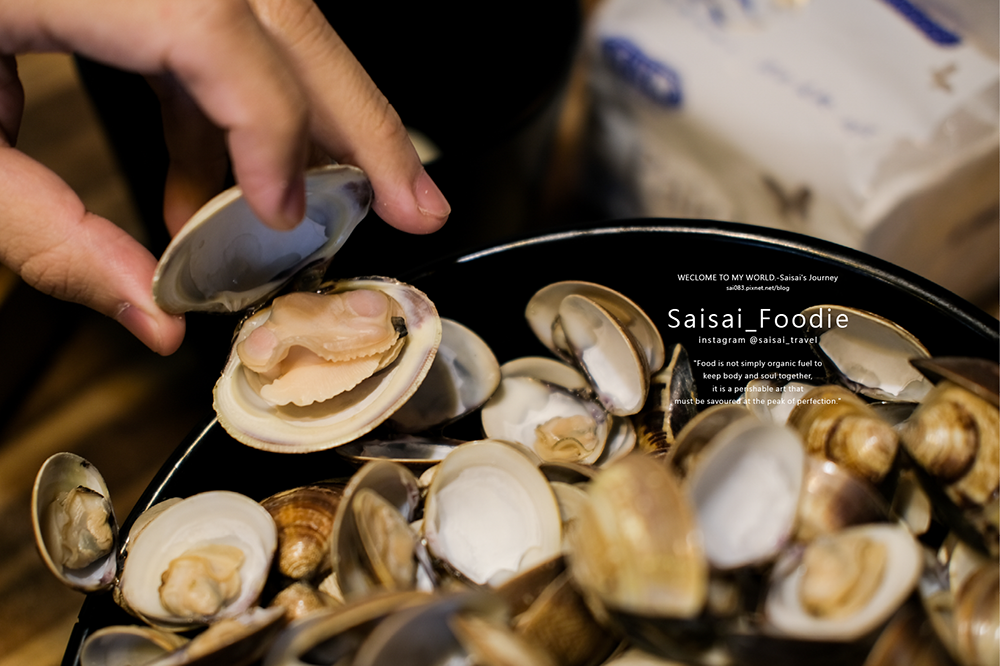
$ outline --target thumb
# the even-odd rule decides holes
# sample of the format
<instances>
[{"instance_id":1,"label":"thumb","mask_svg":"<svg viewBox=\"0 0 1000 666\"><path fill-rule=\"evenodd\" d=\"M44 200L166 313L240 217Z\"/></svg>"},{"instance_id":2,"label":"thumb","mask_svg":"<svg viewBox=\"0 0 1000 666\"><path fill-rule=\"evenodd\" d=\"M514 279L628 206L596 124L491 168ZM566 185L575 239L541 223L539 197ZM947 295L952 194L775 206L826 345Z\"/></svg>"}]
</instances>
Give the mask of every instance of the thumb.
<instances>
[{"instance_id":1,"label":"thumb","mask_svg":"<svg viewBox=\"0 0 1000 666\"><path fill-rule=\"evenodd\" d=\"M174 353L182 341L185 328L183 317L166 314L153 301L151 287L156 260L142 245L110 221L88 212L73 190L49 169L13 148L0 146L0 260L21 275L27 283L52 296L82 304L117 320L152 350L164 355Z\"/></svg>"}]
</instances>

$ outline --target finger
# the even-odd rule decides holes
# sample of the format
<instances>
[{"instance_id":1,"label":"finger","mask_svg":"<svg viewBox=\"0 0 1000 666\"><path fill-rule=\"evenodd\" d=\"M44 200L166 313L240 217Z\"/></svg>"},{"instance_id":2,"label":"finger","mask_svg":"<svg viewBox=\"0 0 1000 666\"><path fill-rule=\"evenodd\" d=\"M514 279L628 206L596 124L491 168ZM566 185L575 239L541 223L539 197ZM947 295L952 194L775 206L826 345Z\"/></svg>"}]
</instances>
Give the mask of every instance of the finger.
<instances>
[{"instance_id":1,"label":"finger","mask_svg":"<svg viewBox=\"0 0 1000 666\"><path fill-rule=\"evenodd\" d=\"M148 81L160 100L165 140L170 159L164 187L164 220L171 236L175 235L197 210L223 189L229 166L229 162L223 133L205 116L184 89L172 76L148 77Z\"/></svg>"},{"instance_id":2,"label":"finger","mask_svg":"<svg viewBox=\"0 0 1000 666\"><path fill-rule=\"evenodd\" d=\"M447 200L423 168L400 118L312 1L306 0L277 1L273 0L250 0L259 20L275 41L283 46L309 96L310 127L314 137L336 160L356 165L363 169L371 180L375 194L374 208L381 218L397 228L414 233L427 233L437 230L446 222L451 210Z\"/></svg>"},{"instance_id":3,"label":"finger","mask_svg":"<svg viewBox=\"0 0 1000 666\"><path fill-rule=\"evenodd\" d=\"M304 212L303 170L305 161L307 129L306 98L286 58L265 33L244 0L143 0L104 0L85 4L76 0L37 0L21 3L0 3L0 49L11 51L23 47L71 49L105 63L146 74L173 73L210 120L225 131L236 178L246 191L247 201L264 222L277 228L290 228L300 221Z\"/></svg>"},{"instance_id":4,"label":"finger","mask_svg":"<svg viewBox=\"0 0 1000 666\"><path fill-rule=\"evenodd\" d=\"M13 148L0 146L0 261L20 274L28 284L50 295L85 305L117 320L152 350L165 355L174 352L181 343L185 328L183 317L169 315L160 310L153 301L151 287L156 261L148 251L124 231L107 220L86 211L80 199L55 173Z\"/></svg>"}]
</instances>

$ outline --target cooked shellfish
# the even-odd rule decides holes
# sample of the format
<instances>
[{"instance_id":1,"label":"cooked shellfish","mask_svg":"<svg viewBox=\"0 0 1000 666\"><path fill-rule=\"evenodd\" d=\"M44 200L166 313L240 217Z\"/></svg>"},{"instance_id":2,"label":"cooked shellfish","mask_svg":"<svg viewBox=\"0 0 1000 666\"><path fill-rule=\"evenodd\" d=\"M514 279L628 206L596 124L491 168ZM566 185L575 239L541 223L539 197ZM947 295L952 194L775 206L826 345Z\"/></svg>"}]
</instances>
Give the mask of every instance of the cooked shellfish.
<instances>
[{"instance_id":1,"label":"cooked shellfish","mask_svg":"<svg viewBox=\"0 0 1000 666\"><path fill-rule=\"evenodd\" d=\"M291 393L306 394L319 382L343 384L337 362L323 358L315 350L336 348L343 337L354 341L354 326L367 327L367 318L354 316L377 309L382 326L378 329L393 340L386 349L372 353L360 378L346 382L354 387L308 405L284 404L271 400L265 392L257 390L266 380L254 381L255 372L244 360L245 343L282 311L278 303L255 314L240 327L233 352L214 390L215 406L220 422L233 437L244 444L270 451L305 452L330 448L354 440L370 431L394 413L415 392L431 366L441 335L441 324L433 303L421 292L408 285L393 280L373 278L338 282L308 300L327 298L349 300L350 321L337 328L321 331L318 340L292 326L282 335L284 342L272 345L272 334L263 334L262 346L280 356L276 350L286 349L284 358L304 362L303 366L294 364L285 375L290 383L300 367L303 388L288 389ZM313 380L319 374L332 379ZM313 325L305 324L308 330L315 331ZM289 295L297 301L303 296Z\"/></svg>"}]
</instances>

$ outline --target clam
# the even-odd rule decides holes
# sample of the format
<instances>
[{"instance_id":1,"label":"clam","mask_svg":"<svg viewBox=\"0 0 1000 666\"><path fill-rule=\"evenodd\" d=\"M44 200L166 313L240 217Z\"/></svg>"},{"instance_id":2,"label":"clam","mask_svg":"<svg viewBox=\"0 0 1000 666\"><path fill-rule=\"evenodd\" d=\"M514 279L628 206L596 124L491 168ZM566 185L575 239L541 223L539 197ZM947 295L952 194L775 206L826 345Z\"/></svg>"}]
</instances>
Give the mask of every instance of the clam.
<instances>
[{"instance_id":1,"label":"clam","mask_svg":"<svg viewBox=\"0 0 1000 666\"><path fill-rule=\"evenodd\" d=\"M812 640L853 641L875 630L886 622L915 588L923 568L922 549L904 526L888 523L878 523L852 527L816 538L802 551L789 551L775 567L765 605L767 626L787 637Z\"/></svg>"},{"instance_id":2,"label":"clam","mask_svg":"<svg viewBox=\"0 0 1000 666\"><path fill-rule=\"evenodd\" d=\"M795 536L798 541L809 541L821 534L833 533L852 525L887 521L891 515L889 506L873 484L832 461L813 456L807 456L803 486L798 508Z\"/></svg>"},{"instance_id":3,"label":"clam","mask_svg":"<svg viewBox=\"0 0 1000 666\"><path fill-rule=\"evenodd\" d=\"M385 460L369 462L351 477L336 515L331 542L332 567L340 590L347 600L355 599L378 590L405 590L414 588L416 577L415 551L417 536L408 524L415 518L419 506L420 492L416 477L403 465Z\"/></svg>"},{"instance_id":4,"label":"clam","mask_svg":"<svg viewBox=\"0 0 1000 666\"><path fill-rule=\"evenodd\" d=\"M668 363L651 377L649 394L642 410L635 418L639 450L649 452L666 452L673 444L679 432L697 413L697 394L693 372L687 352L681 344L673 345Z\"/></svg>"},{"instance_id":5,"label":"clam","mask_svg":"<svg viewBox=\"0 0 1000 666\"><path fill-rule=\"evenodd\" d=\"M118 527L108 489L98 470L85 459L70 453L57 453L45 461L36 476L32 496L32 521L38 549L46 565L58 579L71 588L85 592L107 589L113 585L118 571L117 549Z\"/></svg>"},{"instance_id":6,"label":"clam","mask_svg":"<svg viewBox=\"0 0 1000 666\"><path fill-rule=\"evenodd\" d=\"M99 629L87 636L83 643L80 654L80 666L132 666L136 664L146 664L183 646L189 639L174 633L147 626L129 625L112 625Z\"/></svg>"},{"instance_id":7,"label":"clam","mask_svg":"<svg viewBox=\"0 0 1000 666\"><path fill-rule=\"evenodd\" d=\"M189 311L242 312L259 307L295 279L294 290L246 319L240 327L233 350L213 393L220 424L238 441L264 450L302 452L330 448L361 436L385 420L413 394L430 367L442 331L433 304L417 289L383 278L320 284L326 266L367 212L373 194L367 176L355 167L332 165L306 173L306 217L292 232L272 231L252 214L239 187L227 190L200 209L173 240L159 262L153 282L153 296L163 309L176 314Z\"/></svg>"},{"instance_id":8,"label":"clam","mask_svg":"<svg viewBox=\"0 0 1000 666\"><path fill-rule=\"evenodd\" d=\"M899 440L897 432L864 401L843 387L836 385L824 385L810 390L788 416L788 424L799 432L809 453L830 459L876 484L884 479L895 462Z\"/></svg>"},{"instance_id":9,"label":"clam","mask_svg":"<svg viewBox=\"0 0 1000 666\"><path fill-rule=\"evenodd\" d=\"M754 420L741 420L722 431L708 444L684 480L685 491L690 498L702 536L706 557L714 567L724 570L765 562L773 558L790 539L797 514L805 469L805 453L796 432L784 426L758 423Z\"/></svg>"},{"instance_id":10,"label":"clam","mask_svg":"<svg viewBox=\"0 0 1000 666\"><path fill-rule=\"evenodd\" d=\"M559 666L586 666L603 662L621 641L615 632L597 622L564 566L552 566L552 562L539 565L545 575L538 576L534 570L525 573L498 589L499 594L512 597L512 623L515 631L553 656ZM521 604L524 598L531 598L531 603ZM553 562L563 563L561 558Z\"/></svg>"},{"instance_id":11,"label":"clam","mask_svg":"<svg viewBox=\"0 0 1000 666\"><path fill-rule=\"evenodd\" d=\"M677 435L674 443L666 457L671 470L680 477L684 477L693 466L697 464L697 460L705 447L716 435L728 426L738 421L749 418L753 415L745 405L733 403L723 403L710 406L699 413L686 424Z\"/></svg>"},{"instance_id":12,"label":"clam","mask_svg":"<svg viewBox=\"0 0 1000 666\"><path fill-rule=\"evenodd\" d=\"M570 294L561 301L558 312L561 329L570 356L588 379L598 400L609 413L621 416L635 414L642 408L648 395L650 370L647 357L624 326L611 313L596 302L576 294Z\"/></svg>"},{"instance_id":13,"label":"clam","mask_svg":"<svg viewBox=\"0 0 1000 666\"><path fill-rule=\"evenodd\" d=\"M1000 654L1000 568L995 557L988 557L950 534L934 558L929 555L925 571L919 582L920 597L934 631L951 655L963 666L981 666L996 663Z\"/></svg>"},{"instance_id":14,"label":"clam","mask_svg":"<svg viewBox=\"0 0 1000 666\"><path fill-rule=\"evenodd\" d=\"M570 295L586 298L610 313L629 333L644 353L648 370L652 372L658 371L665 361L665 350L662 339L655 325L641 308L621 293L601 285L580 281L563 281L550 284L534 294L526 307L525 316L533 332L546 347L565 360L570 362L572 357L565 343L565 333L559 320L559 309L563 300Z\"/></svg>"},{"instance_id":15,"label":"clam","mask_svg":"<svg viewBox=\"0 0 1000 666\"><path fill-rule=\"evenodd\" d=\"M434 305L423 293L403 283L383 278L338 281L316 294L288 294L246 320L238 331L233 351L214 390L215 408L221 424L236 440L256 448L280 452L307 452L335 447L364 435L388 418L412 396L430 369L441 335L441 324ZM372 334L362 337L355 332L359 326ZM313 307L323 314L320 320L314 316Z\"/></svg>"},{"instance_id":16,"label":"clam","mask_svg":"<svg viewBox=\"0 0 1000 666\"><path fill-rule=\"evenodd\" d=\"M328 550L337 509L343 495L343 486L331 484L313 484L282 491L261 501L262 506L270 513L277 527L278 545L276 562L278 570L282 575L295 580L320 578L329 572L329 561Z\"/></svg>"},{"instance_id":17,"label":"clam","mask_svg":"<svg viewBox=\"0 0 1000 666\"><path fill-rule=\"evenodd\" d=\"M593 463L600 457L611 430L611 418L598 403L560 386L525 376L503 377L498 389L481 410L483 430L487 438L515 441L531 449L543 460Z\"/></svg>"},{"instance_id":18,"label":"clam","mask_svg":"<svg viewBox=\"0 0 1000 666\"><path fill-rule=\"evenodd\" d=\"M837 376L851 389L878 400L892 400L916 402L933 386L909 361L915 358L929 358L930 354L917 338L897 324L867 311L836 305L821 305L808 308L802 312L813 332L819 334L819 343L815 347L832 375Z\"/></svg>"},{"instance_id":19,"label":"clam","mask_svg":"<svg viewBox=\"0 0 1000 666\"><path fill-rule=\"evenodd\" d=\"M598 471L587 490L588 500L580 509L570 533L569 564L574 577L586 594L608 610L653 617L692 618L702 611L707 596L708 566L694 510L677 481L665 467L644 456L634 453Z\"/></svg>"},{"instance_id":20,"label":"clam","mask_svg":"<svg viewBox=\"0 0 1000 666\"><path fill-rule=\"evenodd\" d=\"M691 502L682 491L678 481L665 466L648 456L634 453L599 470L587 488L588 501L582 504L569 532L567 555L572 575L589 607L600 622L609 624L640 647L662 656L698 663L716 642L715 629L704 617L709 585L709 566Z\"/></svg>"},{"instance_id":21,"label":"clam","mask_svg":"<svg viewBox=\"0 0 1000 666\"><path fill-rule=\"evenodd\" d=\"M956 640L955 649L962 663L974 666L986 666L1000 662L1000 567L995 560L988 560L972 570L965 581L956 588L954 613L956 632Z\"/></svg>"},{"instance_id":22,"label":"clam","mask_svg":"<svg viewBox=\"0 0 1000 666\"><path fill-rule=\"evenodd\" d=\"M427 376L413 396L391 416L390 423L398 430L404 432L415 432L450 423L480 407L493 394L500 382L500 366L490 347L473 331L452 319L442 319L441 341Z\"/></svg>"},{"instance_id":23,"label":"clam","mask_svg":"<svg viewBox=\"0 0 1000 666\"><path fill-rule=\"evenodd\" d=\"M429 552L476 584L497 585L519 572L560 554L562 535L558 504L551 488L534 461L515 446L497 440L482 440L464 444L456 449L441 463L427 492L423 528Z\"/></svg>"},{"instance_id":24,"label":"clam","mask_svg":"<svg viewBox=\"0 0 1000 666\"><path fill-rule=\"evenodd\" d=\"M277 544L277 532L271 515L257 502L241 494L228 491L209 491L186 498L161 512L130 542L117 589L119 601L126 609L150 624L172 630L181 630L241 614L256 603L263 589Z\"/></svg>"},{"instance_id":25,"label":"clam","mask_svg":"<svg viewBox=\"0 0 1000 666\"><path fill-rule=\"evenodd\" d=\"M173 239L158 263L152 287L155 300L166 312L179 313L195 310L218 312L240 312L269 298L307 266L318 264L325 266L366 214L372 198L372 189L365 174L356 167L333 165L310 171L306 177L306 214L301 224L288 233L271 230L252 213L238 186L225 191L202 207Z\"/></svg>"},{"instance_id":26,"label":"clam","mask_svg":"<svg viewBox=\"0 0 1000 666\"><path fill-rule=\"evenodd\" d=\"M1000 483L1000 409L956 384L943 380L925 398L901 428L900 435L904 446L914 460L925 470L946 485L949 496L960 506L981 506L997 494Z\"/></svg>"}]
</instances>

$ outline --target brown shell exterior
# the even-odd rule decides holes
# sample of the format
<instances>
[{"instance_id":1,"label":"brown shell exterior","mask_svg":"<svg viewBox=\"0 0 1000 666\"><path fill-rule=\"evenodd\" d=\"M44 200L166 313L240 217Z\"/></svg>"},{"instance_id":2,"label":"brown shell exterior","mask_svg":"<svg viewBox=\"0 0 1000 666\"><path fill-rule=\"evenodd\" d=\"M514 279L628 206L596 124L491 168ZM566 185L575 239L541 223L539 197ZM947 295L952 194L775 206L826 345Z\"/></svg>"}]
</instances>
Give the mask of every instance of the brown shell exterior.
<instances>
[{"instance_id":1,"label":"brown shell exterior","mask_svg":"<svg viewBox=\"0 0 1000 666\"><path fill-rule=\"evenodd\" d=\"M809 453L828 458L874 483L880 482L892 467L899 445L899 438L891 426L884 420L863 400L847 389L837 385L825 385L813 389L805 394L801 403L794 408L788 418L788 424L799 432Z\"/></svg>"},{"instance_id":2,"label":"brown shell exterior","mask_svg":"<svg viewBox=\"0 0 1000 666\"><path fill-rule=\"evenodd\" d=\"M329 547L336 511L343 494L343 486L331 485L302 486L278 493L262 501L262 505L273 517L278 529L278 548L276 563L279 573L294 580L319 578L328 573L330 564Z\"/></svg>"},{"instance_id":3,"label":"brown shell exterior","mask_svg":"<svg viewBox=\"0 0 1000 666\"><path fill-rule=\"evenodd\" d=\"M947 492L959 506L983 506L997 494L1000 483L1000 410L969 391L949 382L940 382L926 397L901 430L902 442L908 453L929 473L947 484Z\"/></svg>"}]
</instances>

